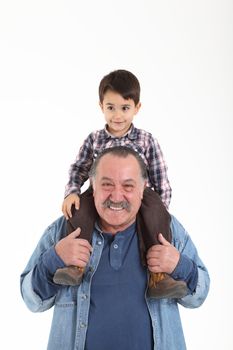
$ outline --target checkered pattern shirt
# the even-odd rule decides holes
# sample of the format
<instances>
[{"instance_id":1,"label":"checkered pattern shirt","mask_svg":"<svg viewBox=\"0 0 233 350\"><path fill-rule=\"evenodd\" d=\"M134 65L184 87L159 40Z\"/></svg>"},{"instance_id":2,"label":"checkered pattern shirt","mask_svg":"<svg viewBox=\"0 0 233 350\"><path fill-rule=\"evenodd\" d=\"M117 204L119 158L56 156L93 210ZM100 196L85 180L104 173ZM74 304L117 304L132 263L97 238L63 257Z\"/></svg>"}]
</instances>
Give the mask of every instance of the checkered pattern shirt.
<instances>
[{"instance_id":1,"label":"checkered pattern shirt","mask_svg":"<svg viewBox=\"0 0 233 350\"><path fill-rule=\"evenodd\" d=\"M88 179L89 171L94 160L104 149L116 146L127 146L132 148L140 154L146 164L148 172L148 185L156 191L160 196L165 206L168 208L171 200L171 189L167 175L167 168L161 149L157 140L152 135L152 134L144 130L136 128L132 123L130 130L123 137L115 137L108 132L106 128L96 131L95 131L88 135L81 147L74 163L70 166L69 175L69 181L65 189L65 197L72 193L80 194L82 185Z\"/></svg>"}]
</instances>

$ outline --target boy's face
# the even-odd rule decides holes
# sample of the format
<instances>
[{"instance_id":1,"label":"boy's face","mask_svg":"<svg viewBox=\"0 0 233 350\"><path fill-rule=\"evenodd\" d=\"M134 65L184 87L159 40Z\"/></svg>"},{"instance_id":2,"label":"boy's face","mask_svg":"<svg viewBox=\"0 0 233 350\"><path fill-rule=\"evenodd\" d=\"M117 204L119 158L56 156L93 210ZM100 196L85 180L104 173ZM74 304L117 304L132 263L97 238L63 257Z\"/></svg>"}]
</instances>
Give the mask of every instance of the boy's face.
<instances>
[{"instance_id":1,"label":"boy's face","mask_svg":"<svg viewBox=\"0 0 233 350\"><path fill-rule=\"evenodd\" d=\"M105 93L103 101L100 106L105 117L107 124L107 128L110 133L115 136L120 137L124 135L129 129L131 125L132 121L134 117L138 112L141 106L140 102L135 106L133 99L124 99L121 95L113 91L109 90Z\"/></svg>"}]
</instances>

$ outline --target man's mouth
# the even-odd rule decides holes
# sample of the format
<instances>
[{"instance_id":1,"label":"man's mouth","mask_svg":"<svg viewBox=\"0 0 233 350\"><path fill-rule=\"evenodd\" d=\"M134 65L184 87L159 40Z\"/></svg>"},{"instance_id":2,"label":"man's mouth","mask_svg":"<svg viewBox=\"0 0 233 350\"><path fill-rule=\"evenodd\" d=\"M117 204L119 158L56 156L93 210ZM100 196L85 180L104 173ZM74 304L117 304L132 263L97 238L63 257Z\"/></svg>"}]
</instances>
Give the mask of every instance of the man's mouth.
<instances>
[{"instance_id":1,"label":"man's mouth","mask_svg":"<svg viewBox=\"0 0 233 350\"><path fill-rule=\"evenodd\" d=\"M125 209L129 211L130 205L127 201L115 202L114 202L109 199L108 199L103 203L103 207L106 208L116 211L124 210Z\"/></svg>"}]
</instances>

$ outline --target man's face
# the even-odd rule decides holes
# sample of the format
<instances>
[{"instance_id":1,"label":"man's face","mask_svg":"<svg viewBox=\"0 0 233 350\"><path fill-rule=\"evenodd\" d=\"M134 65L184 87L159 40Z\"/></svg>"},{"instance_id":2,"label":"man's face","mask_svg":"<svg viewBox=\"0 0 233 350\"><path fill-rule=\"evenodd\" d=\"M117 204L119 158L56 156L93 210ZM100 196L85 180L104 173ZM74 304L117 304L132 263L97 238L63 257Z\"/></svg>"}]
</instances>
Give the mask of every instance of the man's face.
<instances>
[{"instance_id":1,"label":"man's face","mask_svg":"<svg viewBox=\"0 0 233 350\"><path fill-rule=\"evenodd\" d=\"M119 94L113 91L108 90L104 96L103 103L100 103L100 106L104 114L107 125L108 131L113 135L117 137L121 137L128 131L130 127L134 117L138 112L140 108L141 104L139 102L136 107L134 101L131 99L125 99Z\"/></svg>"},{"instance_id":2,"label":"man's face","mask_svg":"<svg viewBox=\"0 0 233 350\"><path fill-rule=\"evenodd\" d=\"M134 156L129 155L125 158L120 157L110 154L106 154L100 161L97 168L96 176L92 180L94 200L97 211L100 217L101 228L106 232L116 233L123 230L129 226L135 221L137 212L140 208L146 181L142 179L139 165Z\"/></svg>"}]
</instances>

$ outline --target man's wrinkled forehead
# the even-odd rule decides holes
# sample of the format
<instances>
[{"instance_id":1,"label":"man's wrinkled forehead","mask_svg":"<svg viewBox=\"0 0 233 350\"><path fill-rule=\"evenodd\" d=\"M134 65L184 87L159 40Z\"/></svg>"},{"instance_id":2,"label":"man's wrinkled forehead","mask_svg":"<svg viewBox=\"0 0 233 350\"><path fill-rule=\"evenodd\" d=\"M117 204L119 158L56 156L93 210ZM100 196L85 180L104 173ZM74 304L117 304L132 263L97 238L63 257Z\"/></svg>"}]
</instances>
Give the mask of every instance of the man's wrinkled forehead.
<instances>
[{"instance_id":1,"label":"man's wrinkled forehead","mask_svg":"<svg viewBox=\"0 0 233 350\"><path fill-rule=\"evenodd\" d=\"M139 165L137 160L134 156L130 155L126 157L120 157L116 155L110 153L103 156L99 161L99 163L96 169L96 175L98 178L98 180L103 179L109 179L114 180L125 181L138 182L141 177L141 173Z\"/></svg>"},{"instance_id":2,"label":"man's wrinkled forehead","mask_svg":"<svg viewBox=\"0 0 233 350\"><path fill-rule=\"evenodd\" d=\"M103 155L101 159L100 158L99 163L97 167L97 172L99 168L103 167L105 168L109 166L110 169L113 168L117 168L120 170L124 171L125 168L133 170L131 171L140 170L139 165L136 159L133 155L130 154L125 157L124 155L124 157L117 155L109 153L104 155ZM111 164L111 168L109 165Z\"/></svg>"}]
</instances>

